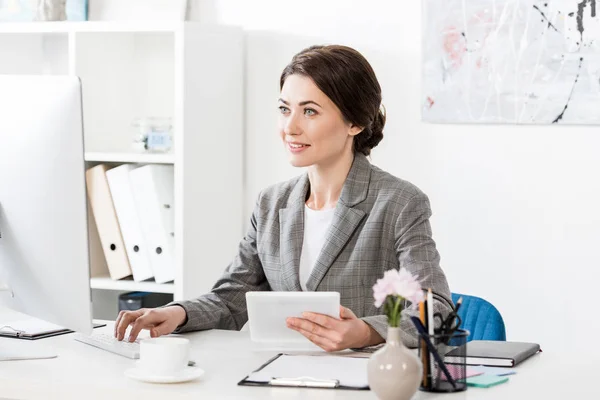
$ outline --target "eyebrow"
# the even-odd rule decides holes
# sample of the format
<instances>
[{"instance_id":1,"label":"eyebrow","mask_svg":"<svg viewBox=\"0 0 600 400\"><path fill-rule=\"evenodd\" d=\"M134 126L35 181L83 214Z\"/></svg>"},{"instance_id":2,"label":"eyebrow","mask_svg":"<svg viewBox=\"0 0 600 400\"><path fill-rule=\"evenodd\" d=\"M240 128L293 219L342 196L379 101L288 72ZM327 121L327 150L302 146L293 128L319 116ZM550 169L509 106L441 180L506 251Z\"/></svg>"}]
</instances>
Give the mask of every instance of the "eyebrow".
<instances>
[{"instance_id":1,"label":"eyebrow","mask_svg":"<svg viewBox=\"0 0 600 400\"><path fill-rule=\"evenodd\" d=\"M297 103L301 106L303 106L309 104L313 104L317 106L322 108L322 106L317 103L316 102L311 100L306 100L308 101L304 101ZM287 105L290 103L281 98L278 99L278 100L283 103Z\"/></svg>"}]
</instances>

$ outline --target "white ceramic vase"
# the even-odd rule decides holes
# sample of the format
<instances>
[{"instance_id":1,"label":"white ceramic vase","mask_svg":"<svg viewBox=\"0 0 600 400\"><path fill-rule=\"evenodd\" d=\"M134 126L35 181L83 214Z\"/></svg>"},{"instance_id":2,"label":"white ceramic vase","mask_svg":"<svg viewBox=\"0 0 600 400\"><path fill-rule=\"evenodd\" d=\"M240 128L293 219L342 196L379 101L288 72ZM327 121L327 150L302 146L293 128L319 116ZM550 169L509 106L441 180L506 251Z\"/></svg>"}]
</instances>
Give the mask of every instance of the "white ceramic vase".
<instances>
[{"instance_id":1,"label":"white ceramic vase","mask_svg":"<svg viewBox=\"0 0 600 400\"><path fill-rule=\"evenodd\" d=\"M422 379L422 364L418 357L401 342L400 335L400 328L388 327L388 331L386 344L371 356L368 363L368 381L371 389L380 400L410 400L417 390Z\"/></svg>"}]
</instances>

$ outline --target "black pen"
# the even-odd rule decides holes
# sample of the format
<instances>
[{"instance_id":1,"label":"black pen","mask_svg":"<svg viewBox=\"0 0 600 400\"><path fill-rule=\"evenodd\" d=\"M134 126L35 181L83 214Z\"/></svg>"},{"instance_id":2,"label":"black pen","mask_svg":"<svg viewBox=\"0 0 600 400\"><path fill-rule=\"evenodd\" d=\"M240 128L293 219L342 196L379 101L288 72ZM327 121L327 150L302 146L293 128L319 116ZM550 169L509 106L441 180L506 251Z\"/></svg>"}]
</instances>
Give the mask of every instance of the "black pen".
<instances>
[{"instance_id":1,"label":"black pen","mask_svg":"<svg viewBox=\"0 0 600 400\"><path fill-rule=\"evenodd\" d=\"M437 352L435 348L429 339L427 332L424 327L420 320L414 316L410 316L411 320L425 341L425 342L431 353L438 363L438 366L441 368L449 382L452 384L453 388L457 388L454 380L449 372L440 356Z\"/></svg>"}]
</instances>

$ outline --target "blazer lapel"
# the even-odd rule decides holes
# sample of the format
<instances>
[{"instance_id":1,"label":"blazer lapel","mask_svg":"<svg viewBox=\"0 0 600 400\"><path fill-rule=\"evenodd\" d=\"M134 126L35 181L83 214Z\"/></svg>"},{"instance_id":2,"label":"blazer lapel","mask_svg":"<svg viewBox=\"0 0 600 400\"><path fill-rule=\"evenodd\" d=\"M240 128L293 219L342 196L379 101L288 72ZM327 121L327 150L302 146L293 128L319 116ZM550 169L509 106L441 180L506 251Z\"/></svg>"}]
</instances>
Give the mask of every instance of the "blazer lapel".
<instances>
[{"instance_id":1,"label":"blazer lapel","mask_svg":"<svg viewBox=\"0 0 600 400\"><path fill-rule=\"evenodd\" d=\"M282 277L289 291L302 291L299 281L299 268L302 245L303 245L304 221L304 208L306 196L309 186L308 176L305 174L300 179L290 194L287 206L289 207L279 210L280 232L280 253L281 271Z\"/></svg>"},{"instance_id":2,"label":"blazer lapel","mask_svg":"<svg viewBox=\"0 0 600 400\"><path fill-rule=\"evenodd\" d=\"M361 210L348 207L345 204L337 204L333 220L323 247L318 257L315 265L306 284L307 290L314 291L329 269L362 220L366 213Z\"/></svg>"},{"instance_id":3,"label":"blazer lapel","mask_svg":"<svg viewBox=\"0 0 600 400\"><path fill-rule=\"evenodd\" d=\"M351 168L344 184L334 215L333 220L322 249L317 259L316 263L306 284L307 290L314 291L322 280L331 266L353 234L366 214L364 211L353 207L366 199L370 180L371 166L369 162L363 154L356 154Z\"/></svg>"}]
</instances>

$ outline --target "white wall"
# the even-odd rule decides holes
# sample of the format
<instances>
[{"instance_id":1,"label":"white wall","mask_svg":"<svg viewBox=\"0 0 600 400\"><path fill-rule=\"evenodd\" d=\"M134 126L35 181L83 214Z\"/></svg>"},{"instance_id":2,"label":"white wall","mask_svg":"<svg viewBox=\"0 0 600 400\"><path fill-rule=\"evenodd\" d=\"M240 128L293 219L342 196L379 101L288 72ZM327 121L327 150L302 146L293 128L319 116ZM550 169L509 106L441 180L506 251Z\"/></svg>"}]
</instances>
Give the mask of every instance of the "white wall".
<instances>
[{"instance_id":1,"label":"white wall","mask_svg":"<svg viewBox=\"0 0 600 400\"><path fill-rule=\"evenodd\" d=\"M433 125L420 122L420 29L420 1L321 1L286 2L271 0L215 0L201 2L191 9L192 18L242 25L249 30L247 57L247 115L246 180L248 213L252 208L260 188L300 172L290 167L276 135L276 104L279 74L293 54L309 44L337 42L354 46L370 60L382 84L388 116L384 140L373 154L373 162L396 175L413 182L429 195L433 209L432 225L452 291L482 296L497 306L505 318L509 340L537 341L548 352L559 348L583 350L590 335L600 331L600 324L595 307L600 265L596 250L600 244L600 127L546 126Z\"/></svg>"}]
</instances>

